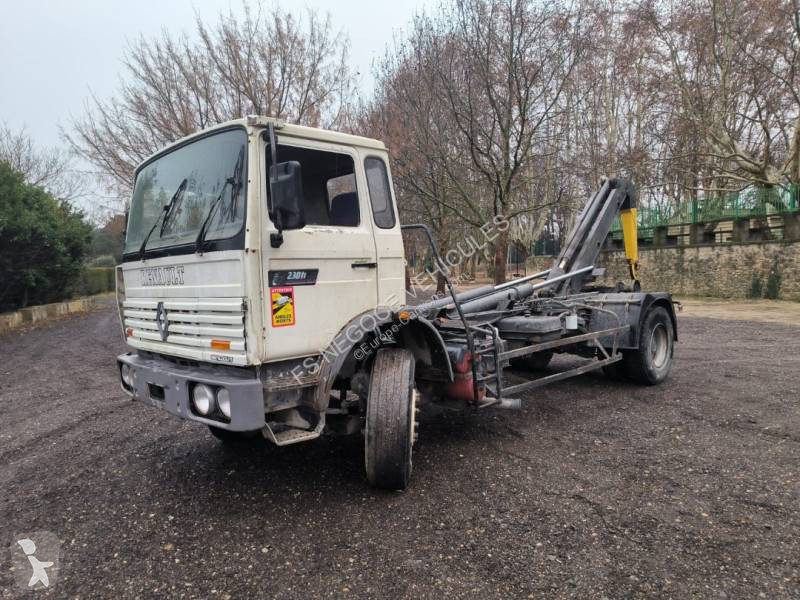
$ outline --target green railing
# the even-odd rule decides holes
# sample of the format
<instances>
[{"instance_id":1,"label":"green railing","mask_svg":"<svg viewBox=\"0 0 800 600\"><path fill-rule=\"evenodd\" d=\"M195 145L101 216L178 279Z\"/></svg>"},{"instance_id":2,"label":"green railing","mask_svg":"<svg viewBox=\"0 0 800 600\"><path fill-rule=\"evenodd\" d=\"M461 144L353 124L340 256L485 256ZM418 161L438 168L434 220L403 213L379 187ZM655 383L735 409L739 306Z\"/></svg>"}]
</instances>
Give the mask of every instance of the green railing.
<instances>
[{"instance_id":1,"label":"green railing","mask_svg":"<svg viewBox=\"0 0 800 600\"><path fill-rule=\"evenodd\" d=\"M751 187L741 191L719 196L703 198L677 206L652 207L640 207L638 211L638 220L639 237L646 239L652 238L654 228L675 225L685 225L723 220L759 217L790 212L798 212L800 208L800 190L796 184L784 187L764 188ZM622 234L620 220L616 219L611 230L614 238L620 238Z\"/></svg>"}]
</instances>

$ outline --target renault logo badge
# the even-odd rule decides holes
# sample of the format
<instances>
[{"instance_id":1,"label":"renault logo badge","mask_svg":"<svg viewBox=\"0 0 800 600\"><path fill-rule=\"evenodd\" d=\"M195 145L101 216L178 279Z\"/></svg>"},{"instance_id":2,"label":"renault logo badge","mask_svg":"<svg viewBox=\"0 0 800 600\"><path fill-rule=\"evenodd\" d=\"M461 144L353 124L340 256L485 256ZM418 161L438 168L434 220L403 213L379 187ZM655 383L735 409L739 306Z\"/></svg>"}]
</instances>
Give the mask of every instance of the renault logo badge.
<instances>
[{"instance_id":1,"label":"renault logo badge","mask_svg":"<svg viewBox=\"0 0 800 600\"><path fill-rule=\"evenodd\" d=\"M169 334L169 324L167 316L165 307L163 302L159 302L157 306L156 317L156 322L160 336L162 341L166 341Z\"/></svg>"}]
</instances>

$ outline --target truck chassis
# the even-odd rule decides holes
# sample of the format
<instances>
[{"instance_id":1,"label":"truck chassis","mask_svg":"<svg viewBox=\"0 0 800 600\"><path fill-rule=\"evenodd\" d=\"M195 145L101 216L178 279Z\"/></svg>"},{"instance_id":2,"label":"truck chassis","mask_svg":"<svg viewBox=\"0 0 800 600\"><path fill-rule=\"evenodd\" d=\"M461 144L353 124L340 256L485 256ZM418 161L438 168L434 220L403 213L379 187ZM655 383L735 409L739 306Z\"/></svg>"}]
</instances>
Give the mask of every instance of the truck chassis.
<instances>
[{"instance_id":1,"label":"truck chassis","mask_svg":"<svg viewBox=\"0 0 800 600\"><path fill-rule=\"evenodd\" d=\"M403 361L396 354L402 348L413 348L417 357L424 355L410 336L405 336L378 350L366 393L366 437L367 475L373 486L404 489L411 471L411 448L419 427L413 417L421 403L458 401L479 410L489 408L521 409L519 394L598 369L613 378L630 379L647 386L661 383L670 372L677 333L677 321L671 295L664 293L644 293L639 290L636 268L635 230L626 232L626 246L633 283L630 290L594 288L586 284L604 272L594 265L615 216L627 213L635 219L635 192L630 182L608 180L587 204L553 268L502 284L456 293L430 230L424 224L404 225L405 230L423 231L449 293L446 297L399 310L395 319L384 324L379 338L392 328L398 318L406 325L414 320L434 329L447 353L451 374L435 368L432 360L417 360L416 386L404 387L392 379L394 373L384 374L387 362L395 361L392 370L402 369ZM399 406L412 416L408 418L380 418L381 408L374 408L376 389L389 388L394 392L390 401L380 400L396 412ZM569 353L585 358L582 364L560 371L543 373L554 353ZM529 381L507 385L503 373L508 365L528 372ZM375 429L396 431L388 436L369 435ZM369 460L379 447L385 461ZM382 358L381 352L396 355ZM428 340L429 348L438 344Z\"/></svg>"}]
</instances>

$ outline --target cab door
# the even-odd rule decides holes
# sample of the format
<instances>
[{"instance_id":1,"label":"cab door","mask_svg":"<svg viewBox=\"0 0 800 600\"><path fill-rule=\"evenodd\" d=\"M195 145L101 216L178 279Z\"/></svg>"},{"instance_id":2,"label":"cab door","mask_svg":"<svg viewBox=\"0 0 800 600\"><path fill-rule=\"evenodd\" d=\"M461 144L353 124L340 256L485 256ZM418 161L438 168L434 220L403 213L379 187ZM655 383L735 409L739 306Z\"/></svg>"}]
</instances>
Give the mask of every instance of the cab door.
<instances>
[{"instance_id":1,"label":"cab door","mask_svg":"<svg viewBox=\"0 0 800 600\"><path fill-rule=\"evenodd\" d=\"M405 305L405 265L403 241L386 152L362 151L362 163L364 170L365 187L368 195L377 258L378 294L378 306L396 308Z\"/></svg>"},{"instance_id":2,"label":"cab door","mask_svg":"<svg viewBox=\"0 0 800 600\"><path fill-rule=\"evenodd\" d=\"M320 353L328 347L337 333L359 314L375 308L378 296L377 256L368 209L368 199L359 182L358 153L350 148L324 143L279 136L277 149L278 161L298 161L301 167L306 225L301 230L283 230L283 244L278 248L271 248L270 234L277 232L267 216L262 239L266 352L265 361L306 356ZM269 162L269 147L263 152Z\"/></svg>"}]
</instances>

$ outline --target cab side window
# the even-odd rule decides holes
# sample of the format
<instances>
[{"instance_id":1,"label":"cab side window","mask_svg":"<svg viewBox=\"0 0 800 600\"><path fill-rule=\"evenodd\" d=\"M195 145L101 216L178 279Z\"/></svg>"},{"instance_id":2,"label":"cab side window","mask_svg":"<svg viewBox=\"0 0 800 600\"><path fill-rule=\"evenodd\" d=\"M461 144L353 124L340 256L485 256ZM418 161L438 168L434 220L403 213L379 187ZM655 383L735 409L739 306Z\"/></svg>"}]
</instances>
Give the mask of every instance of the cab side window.
<instances>
[{"instance_id":1,"label":"cab side window","mask_svg":"<svg viewBox=\"0 0 800 600\"><path fill-rule=\"evenodd\" d=\"M329 208L329 224L336 226L358 226L360 221L358 197L354 174L352 173L330 179L326 182L327 200Z\"/></svg>"},{"instance_id":2,"label":"cab side window","mask_svg":"<svg viewBox=\"0 0 800 600\"><path fill-rule=\"evenodd\" d=\"M277 158L279 162L288 161L298 161L301 166L304 200L305 221L307 225L321 225L345 227L357 227L360 222L359 202L355 177L354 161L350 155L289 146L278 144L277 149ZM268 157L267 169L271 162Z\"/></svg>"},{"instance_id":3,"label":"cab side window","mask_svg":"<svg viewBox=\"0 0 800 600\"><path fill-rule=\"evenodd\" d=\"M365 161L365 169L374 221L379 228L390 229L394 227L396 222L392 203L390 186L386 166L382 159L375 157L368 157Z\"/></svg>"}]
</instances>

